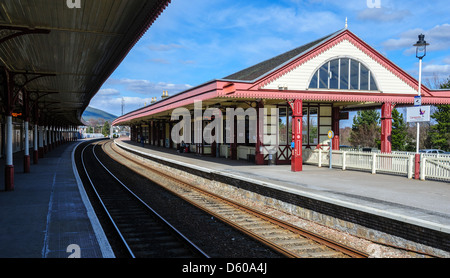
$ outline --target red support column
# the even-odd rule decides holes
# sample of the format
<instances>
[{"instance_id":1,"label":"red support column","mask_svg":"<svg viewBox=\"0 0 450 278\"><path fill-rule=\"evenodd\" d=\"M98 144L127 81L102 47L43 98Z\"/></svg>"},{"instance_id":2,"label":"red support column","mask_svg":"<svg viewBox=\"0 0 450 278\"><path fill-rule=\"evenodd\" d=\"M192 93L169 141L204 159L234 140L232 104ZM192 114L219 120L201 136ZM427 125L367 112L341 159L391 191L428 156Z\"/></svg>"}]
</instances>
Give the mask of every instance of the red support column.
<instances>
[{"instance_id":1,"label":"red support column","mask_svg":"<svg viewBox=\"0 0 450 278\"><path fill-rule=\"evenodd\" d=\"M302 133L303 117L302 113L303 105L302 100L295 100L293 106L291 106L293 112L292 119L292 142L294 142L294 146L292 149L291 170L294 172L298 172L302 171L302 163L303 165L302 156Z\"/></svg>"},{"instance_id":2,"label":"red support column","mask_svg":"<svg viewBox=\"0 0 450 278\"><path fill-rule=\"evenodd\" d=\"M332 114L332 129L334 133L334 137L332 143L332 149L335 150L339 150L340 148L340 108L338 107L333 107Z\"/></svg>"},{"instance_id":3,"label":"red support column","mask_svg":"<svg viewBox=\"0 0 450 278\"><path fill-rule=\"evenodd\" d=\"M414 179L419 180L420 178L420 162L421 164L420 158L420 154L415 154L415 166Z\"/></svg>"},{"instance_id":4,"label":"red support column","mask_svg":"<svg viewBox=\"0 0 450 278\"><path fill-rule=\"evenodd\" d=\"M395 105L393 105L390 103L383 103L381 111L382 115L381 116L381 152L384 153L391 153L392 151L391 143L392 121L392 111Z\"/></svg>"}]
</instances>

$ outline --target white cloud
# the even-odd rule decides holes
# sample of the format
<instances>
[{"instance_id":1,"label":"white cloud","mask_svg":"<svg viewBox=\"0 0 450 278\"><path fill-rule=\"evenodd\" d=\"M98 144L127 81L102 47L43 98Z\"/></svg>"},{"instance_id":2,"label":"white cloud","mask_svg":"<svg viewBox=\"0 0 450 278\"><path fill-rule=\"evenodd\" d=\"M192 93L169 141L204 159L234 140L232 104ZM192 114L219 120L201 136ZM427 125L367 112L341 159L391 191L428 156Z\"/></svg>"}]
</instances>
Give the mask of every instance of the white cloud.
<instances>
[{"instance_id":1,"label":"white cloud","mask_svg":"<svg viewBox=\"0 0 450 278\"><path fill-rule=\"evenodd\" d=\"M151 50L154 51L169 51L182 48L184 47L182 45L171 43L173 44L156 44L158 45L153 44L147 47Z\"/></svg>"},{"instance_id":2,"label":"white cloud","mask_svg":"<svg viewBox=\"0 0 450 278\"><path fill-rule=\"evenodd\" d=\"M127 91L145 95L158 95L162 94L162 91L169 90L171 91L170 94L174 94L188 89L193 86L186 84L176 84L161 82L155 83L148 80L140 80L124 78L122 79L109 79L105 84L108 86L114 85L115 86L124 86Z\"/></svg>"},{"instance_id":3,"label":"white cloud","mask_svg":"<svg viewBox=\"0 0 450 278\"><path fill-rule=\"evenodd\" d=\"M103 97L116 96L120 95L120 91L115 89L109 88L107 89L101 89L97 94L97 96Z\"/></svg>"},{"instance_id":4,"label":"white cloud","mask_svg":"<svg viewBox=\"0 0 450 278\"><path fill-rule=\"evenodd\" d=\"M170 61L166 60L168 59L158 58L152 58L154 59L149 59L148 61L153 63L160 64L170 64Z\"/></svg>"},{"instance_id":5,"label":"white cloud","mask_svg":"<svg viewBox=\"0 0 450 278\"><path fill-rule=\"evenodd\" d=\"M135 110L143 107L151 103L151 98L129 97L114 97L110 98L106 97L99 97L95 96L91 101L90 106L107 112L117 116L122 116L122 98L124 102L124 114Z\"/></svg>"},{"instance_id":6,"label":"white cloud","mask_svg":"<svg viewBox=\"0 0 450 278\"><path fill-rule=\"evenodd\" d=\"M168 91L170 96L190 88L193 86L186 84L179 84L160 82L156 83L145 80L125 79L109 79L104 86L94 97L90 102L90 106L113 114L119 116L122 112L122 98L125 105L124 110L124 114L143 107L150 104L153 97L160 99L163 91ZM138 95L133 95L133 93Z\"/></svg>"},{"instance_id":7,"label":"white cloud","mask_svg":"<svg viewBox=\"0 0 450 278\"><path fill-rule=\"evenodd\" d=\"M391 39L383 43L383 46L388 50L407 49L404 54L410 54L415 53L415 49L412 45L416 43L418 39L418 35L422 33L425 35L425 39L429 44L428 49L431 51L445 50L450 48L450 24L441 24L443 25L438 25L429 30L418 29L414 29L408 30L402 33L399 38L395 39Z\"/></svg>"},{"instance_id":8,"label":"white cloud","mask_svg":"<svg viewBox=\"0 0 450 278\"><path fill-rule=\"evenodd\" d=\"M371 8L365 9L359 12L357 16L358 20L364 20L380 22L398 22L411 15L411 12L407 10L396 10L382 6L381 8Z\"/></svg>"},{"instance_id":9,"label":"white cloud","mask_svg":"<svg viewBox=\"0 0 450 278\"><path fill-rule=\"evenodd\" d=\"M423 69L424 72L433 73L450 73L450 65L426 65Z\"/></svg>"}]
</instances>

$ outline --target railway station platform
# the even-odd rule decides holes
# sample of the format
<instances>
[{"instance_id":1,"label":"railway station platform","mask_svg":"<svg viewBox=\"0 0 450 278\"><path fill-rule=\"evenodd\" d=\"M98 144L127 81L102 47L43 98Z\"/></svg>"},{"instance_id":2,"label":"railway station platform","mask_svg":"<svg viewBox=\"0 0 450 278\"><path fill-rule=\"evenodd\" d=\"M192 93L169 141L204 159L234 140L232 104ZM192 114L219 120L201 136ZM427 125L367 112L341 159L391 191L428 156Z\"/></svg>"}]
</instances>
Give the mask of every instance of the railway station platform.
<instances>
[{"instance_id":1,"label":"railway station platform","mask_svg":"<svg viewBox=\"0 0 450 278\"><path fill-rule=\"evenodd\" d=\"M89 202L79 179L75 173L72 158L73 151L80 141L66 143L45 154L44 158L40 158L37 165L31 164L31 172L27 174L23 173L23 152L14 154L15 174L15 190L11 192L0 191L0 258L67 258L71 256L86 258L103 258L114 257L113 253ZM0 179L4 180L4 173L0 173ZM0 163L4 164L5 160L1 158Z\"/></svg>"},{"instance_id":2,"label":"railway station platform","mask_svg":"<svg viewBox=\"0 0 450 278\"><path fill-rule=\"evenodd\" d=\"M408 240L417 240L422 241L444 251L445 256L449 255L450 223L450 183L433 181L422 181L400 176L379 174L373 175L371 173L337 169L321 168L311 165L303 165L304 171L293 173L290 165L260 166L245 161L203 156L198 156L194 153L187 153L179 154L174 150L146 145L142 147L139 143L128 140L128 136L116 139L116 143L128 148L174 164L182 165L188 171L208 173L215 176L220 176L240 182L273 190L270 194L289 195L286 199L293 199L292 195L301 197L300 201L308 205L308 200L313 200L318 203L329 204L325 207L335 215L340 215L347 218L361 218L362 224L384 231L390 231L401 237L411 235ZM322 212L327 210L322 206ZM434 238L432 241L426 238Z\"/></svg>"}]
</instances>

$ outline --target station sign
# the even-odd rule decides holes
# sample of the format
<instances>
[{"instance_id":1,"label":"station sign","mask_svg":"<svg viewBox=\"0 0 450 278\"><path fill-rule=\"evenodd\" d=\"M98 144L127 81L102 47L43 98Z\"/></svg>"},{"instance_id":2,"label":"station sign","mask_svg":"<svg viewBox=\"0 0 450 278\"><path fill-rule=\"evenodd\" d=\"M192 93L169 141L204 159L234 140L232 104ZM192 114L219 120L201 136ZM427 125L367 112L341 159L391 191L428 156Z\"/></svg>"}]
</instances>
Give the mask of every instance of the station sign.
<instances>
[{"instance_id":1,"label":"station sign","mask_svg":"<svg viewBox=\"0 0 450 278\"><path fill-rule=\"evenodd\" d=\"M431 107L429 106L420 106L416 107L408 107L407 110L407 122L413 123L422 122L429 122L431 119Z\"/></svg>"},{"instance_id":2,"label":"station sign","mask_svg":"<svg viewBox=\"0 0 450 278\"><path fill-rule=\"evenodd\" d=\"M414 106L415 106L417 107L422 105L422 100L421 96L415 96L414 99Z\"/></svg>"}]
</instances>

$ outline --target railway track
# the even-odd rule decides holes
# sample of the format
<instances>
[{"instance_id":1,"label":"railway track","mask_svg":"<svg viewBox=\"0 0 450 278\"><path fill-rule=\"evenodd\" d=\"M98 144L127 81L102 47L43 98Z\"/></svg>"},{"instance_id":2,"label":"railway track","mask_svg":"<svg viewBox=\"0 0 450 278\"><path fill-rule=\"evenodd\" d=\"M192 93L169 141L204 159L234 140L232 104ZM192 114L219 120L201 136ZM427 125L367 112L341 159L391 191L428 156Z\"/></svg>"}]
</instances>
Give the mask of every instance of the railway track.
<instances>
[{"instance_id":1,"label":"railway track","mask_svg":"<svg viewBox=\"0 0 450 278\"><path fill-rule=\"evenodd\" d=\"M101 145L105 153L118 162L126 166L137 173L146 177L159 184L176 195L220 220L259 241L287 257L296 258L363 258L368 257L368 255L304 230L263 213L237 203L231 200L225 199L218 195L204 190L194 185L188 183L171 174L150 166L139 159L131 157L129 153L117 147L111 140Z\"/></svg>"},{"instance_id":2,"label":"railway track","mask_svg":"<svg viewBox=\"0 0 450 278\"><path fill-rule=\"evenodd\" d=\"M96 150L103 141L91 144L87 144L81 151L81 159L82 167L101 205L108 216L118 235L121 239L128 252L130 257L135 258L208 258L208 256L160 215L137 196L102 163L96 154Z\"/></svg>"}]
</instances>

